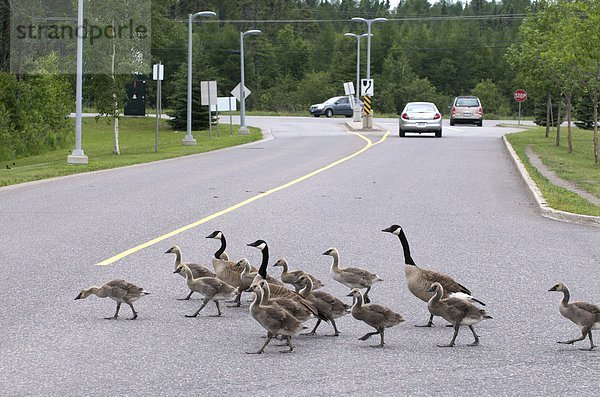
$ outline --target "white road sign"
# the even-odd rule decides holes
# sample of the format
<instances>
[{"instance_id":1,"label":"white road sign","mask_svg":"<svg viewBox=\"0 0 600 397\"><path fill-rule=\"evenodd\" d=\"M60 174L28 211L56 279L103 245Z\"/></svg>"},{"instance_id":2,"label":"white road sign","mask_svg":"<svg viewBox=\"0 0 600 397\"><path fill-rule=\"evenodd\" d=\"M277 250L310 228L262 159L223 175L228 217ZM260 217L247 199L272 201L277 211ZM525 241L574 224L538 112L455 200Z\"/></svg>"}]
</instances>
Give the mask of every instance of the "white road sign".
<instances>
[{"instance_id":1,"label":"white road sign","mask_svg":"<svg viewBox=\"0 0 600 397\"><path fill-rule=\"evenodd\" d=\"M361 79L361 96L370 96L374 95L374 83L373 79Z\"/></svg>"},{"instance_id":2,"label":"white road sign","mask_svg":"<svg viewBox=\"0 0 600 397\"><path fill-rule=\"evenodd\" d=\"M164 78L164 65L160 64L154 64L153 67L153 80L157 80L162 81Z\"/></svg>"},{"instance_id":3,"label":"white road sign","mask_svg":"<svg viewBox=\"0 0 600 397\"><path fill-rule=\"evenodd\" d=\"M211 110L214 111L218 110L219 112L236 111L237 111L237 105L236 98L232 97L219 97L218 96L216 105L211 103Z\"/></svg>"},{"instance_id":4,"label":"white road sign","mask_svg":"<svg viewBox=\"0 0 600 397\"><path fill-rule=\"evenodd\" d=\"M207 106L208 105L217 103L217 81L201 81L201 105Z\"/></svg>"},{"instance_id":5,"label":"white road sign","mask_svg":"<svg viewBox=\"0 0 600 397\"><path fill-rule=\"evenodd\" d=\"M345 95L354 95L355 92L353 83L351 82L345 82L344 85L344 89Z\"/></svg>"},{"instance_id":6,"label":"white road sign","mask_svg":"<svg viewBox=\"0 0 600 397\"><path fill-rule=\"evenodd\" d=\"M239 100L241 100L241 83L239 83L231 92L231 94ZM248 88L244 86L244 99L248 97L249 96L251 92Z\"/></svg>"}]
</instances>

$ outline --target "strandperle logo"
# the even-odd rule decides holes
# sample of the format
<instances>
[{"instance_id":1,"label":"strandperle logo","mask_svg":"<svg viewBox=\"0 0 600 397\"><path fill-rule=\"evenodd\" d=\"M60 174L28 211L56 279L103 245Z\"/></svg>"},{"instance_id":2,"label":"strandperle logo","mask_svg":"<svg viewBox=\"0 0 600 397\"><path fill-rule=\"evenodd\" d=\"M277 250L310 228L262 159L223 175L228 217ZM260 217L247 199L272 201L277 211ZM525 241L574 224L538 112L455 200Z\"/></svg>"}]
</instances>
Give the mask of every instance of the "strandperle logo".
<instances>
[{"instance_id":1,"label":"strandperle logo","mask_svg":"<svg viewBox=\"0 0 600 397\"><path fill-rule=\"evenodd\" d=\"M50 73L65 74L75 74L76 67L77 42L80 37L83 41L83 73L88 74L119 74L146 73L151 67L151 0L83 0L83 23L78 26L78 0L14 0L11 16L11 33L10 37L11 61L11 70L15 73L42 74Z\"/></svg>"}]
</instances>

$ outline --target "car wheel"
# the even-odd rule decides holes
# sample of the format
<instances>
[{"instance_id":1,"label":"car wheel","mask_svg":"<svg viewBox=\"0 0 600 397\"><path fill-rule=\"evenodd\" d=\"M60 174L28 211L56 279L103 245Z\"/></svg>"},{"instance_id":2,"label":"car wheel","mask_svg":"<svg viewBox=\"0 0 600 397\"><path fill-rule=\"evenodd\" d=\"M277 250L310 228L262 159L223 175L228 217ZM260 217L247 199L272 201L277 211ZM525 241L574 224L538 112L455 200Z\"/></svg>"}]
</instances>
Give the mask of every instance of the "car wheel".
<instances>
[{"instance_id":1,"label":"car wheel","mask_svg":"<svg viewBox=\"0 0 600 397\"><path fill-rule=\"evenodd\" d=\"M450 120L450 126L454 126L455 125L455 121L451 119Z\"/></svg>"},{"instance_id":2,"label":"car wheel","mask_svg":"<svg viewBox=\"0 0 600 397\"><path fill-rule=\"evenodd\" d=\"M314 114L314 117L320 117L320 115L318 114Z\"/></svg>"},{"instance_id":3,"label":"car wheel","mask_svg":"<svg viewBox=\"0 0 600 397\"><path fill-rule=\"evenodd\" d=\"M399 136L401 137L405 137L405 131L401 129L399 129Z\"/></svg>"},{"instance_id":4,"label":"car wheel","mask_svg":"<svg viewBox=\"0 0 600 397\"><path fill-rule=\"evenodd\" d=\"M477 126L482 127L483 123L481 119L480 121L477 122Z\"/></svg>"},{"instance_id":5,"label":"car wheel","mask_svg":"<svg viewBox=\"0 0 600 397\"><path fill-rule=\"evenodd\" d=\"M327 109L325 112L325 116L328 117L328 118L333 116L333 112L332 109Z\"/></svg>"},{"instance_id":6,"label":"car wheel","mask_svg":"<svg viewBox=\"0 0 600 397\"><path fill-rule=\"evenodd\" d=\"M435 132L435 136L439 138L440 137L442 137L442 131L441 129Z\"/></svg>"}]
</instances>

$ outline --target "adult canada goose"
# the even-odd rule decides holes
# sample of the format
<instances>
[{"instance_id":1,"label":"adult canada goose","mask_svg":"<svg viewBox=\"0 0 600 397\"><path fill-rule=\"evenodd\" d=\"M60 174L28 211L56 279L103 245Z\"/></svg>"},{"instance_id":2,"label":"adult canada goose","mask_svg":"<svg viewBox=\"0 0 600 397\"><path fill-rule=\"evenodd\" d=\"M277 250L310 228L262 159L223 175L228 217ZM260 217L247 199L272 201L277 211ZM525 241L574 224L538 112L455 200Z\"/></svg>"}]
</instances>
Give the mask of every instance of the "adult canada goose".
<instances>
[{"instance_id":1,"label":"adult canada goose","mask_svg":"<svg viewBox=\"0 0 600 397\"><path fill-rule=\"evenodd\" d=\"M557 343L566 344L573 344L574 342L583 340L587 336L589 337L590 345L590 349L580 349L583 350L592 350L596 347L593 342L592 334L591 330L600 329L600 305L596 305L588 302L575 302L569 303L570 293L566 285L562 283L558 283L548 290L553 291L563 292L563 298L560 303L559 308L560 313L565 317L581 327L582 337L562 342L561 340Z\"/></svg>"},{"instance_id":2,"label":"adult canada goose","mask_svg":"<svg viewBox=\"0 0 600 397\"><path fill-rule=\"evenodd\" d=\"M321 255L333 256L333 262L330 271L333 279L352 289L357 288L359 289L366 288L364 295L364 302L369 304L370 300L368 294L372 286L375 282L384 281L379 276L364 269L355 267L351 267L341 268L339 265L339 251L335 248L330 248Z\"/></svg>"},{"instance_id":3,"label":"adult canada goose","mask_svg":"<svg viewBox=\"0 0 600 397\"><path fill-rule=\"evenodd\" d=\"M184 265L179 265L174 273L185 273L187 284L189 289L204 295L204 301L198 310L192 315L186 315L186 317L196 317L199 313L206 305L211 300L215 302L218 312L217 316L222 316L219 305L219 300L227 299L231 297L236 293L237 289L223 281L215 277L206 277L194 278L190 269Z\"/></svg>"},{"instance_id":4,"label":"adult canada goose","mask_svg":"<svg viewBox=\"0 0 600 397\"><path fill-rule=\"evenodd\" d=\"M310 277L313 283L313 289L318 289L323 287L324 285L321 281L314 276L302 270L298 270L288 271L288 263L285 258L280 258L274 263L273 267L279 266L283 269L280 277L282 282L284 283L293 285L297 293L304 286L299 283L299 278L303 275Z\"/></svg>"},{"instance_id":5,"label":"adult canada goose","mask_svg":"<svg viewBox=\"0 0 600 397\"><path fill-rule=\"evenodd\" d=\"M453 325L454 329L453 337L450 343L446 345L438 345L438 347L453 347L461 325L465 325L469 327L475 339L469 346L475 346L479 344L479 338L474 330L473 325L478 323L485 319L493 318L487 314L485 310L480 309L468 300L450 296L451 297L443 298L444 293L442 284L438 282L434 282L431 286L428 291L434 293L428 302L428 309L432 315L441 316Z\"/></svg>"},{"instance_id":6,"label":"adult canada goose","mask_svg":"<svg viewBox=\"0 0 600 397\"><path fill-rule=\"evenodd\" d=\"M409 244L404 232L402 228L398 225L393 225L388 228L381 231L394 234L399 237L403 249L405 261L405 273L406 281L409 291L415 296L425 302L428 302L433 295L429 290L433 282L438 282L442 285L443 289L444 298L456 293L456 297L460 297L477 302L485 307L484 303L472 297L470 290L457 282L451 277L443 273L418 267L411 256ZM419 327L432 327L434 315L432 313L428 322L426 325L415 325Z\"/></svg>"},{"instance_id":7,"label":"adult canada goose","mask_svg":"<svg viewBox=\"0 0 600 397\"><path fill-rule=\"evenodd\" d=\"M250 289L254 294L254 299L250 306L250 312L252 316L267 332L267 340L259 350L255 352L247 352L247 354L261 354L272 338L279 335L285 339L289 348L287 351L282 351L282 353L287 353L293 351L293 347L291 343L291 336L301 331L304 327L302 323L286 310L276 305L272 304L265 305L261 303L263 296L263 290L257 282L251 285Z\"/></svg>"},{"instance_id":8,"label":"adult canada goose","mask_svg":"<svg viewBox=\"0 0 600 397\"><path fill-rule=\"evenodd\" d=\"M259 249L262 255L261 265L253 282L254 283L258 283L262 280L266 279L269 283L271 297L286 297L300 302L304 305L310 308L314 315L321 319L321 320L328 321L327 319L318 309L313 303L306 299L296 292L286 288L285 286L276 284L269 282L269 277L266 272L269 259L269 251L268 244L263 240L258 240L247 245Z\"/></svg>"},{"instance_id":9,"label":"adult canada goose","mask_svg":"<svg viewBox=\"0 0 600 397\"><path fill-rule=\"evenodd\" d=\"M182 261L182 256L180 248L177 246L173 246L164 253L167 254L171 253L176 254L175 265L175 271L179 265L182 264L186 265L192 272L193 278L206 277L216 277L215 273L210 270L204 265ZM177 300L189 300L194 291L190 289L190 293L184 298L180 298ZM182 277L186 277L184 273L180 273Z\"/></svg>"},{"instance_id":10,"label":"adult canada goose","mask_svg":"<svg viewBox=\"0 0 600 397\"><path fill-rule=\"evenodd\" d=\"M364 335L358 340L367 340L372 336L378 334L380 335L380 345L373 345L372 347L384 347L384 329L394 326L404 321L403 317L399 314L394 312L384 305L373 303L363 304L363 296L359 289L353 288L348 296L353 296L355 301L351 310L352 316L356 319L364 322L376 329L376 332L371 332Z\"/></svg>"},{"instance_id":11,"label":"adult canada goose","mask_svg":"<svg viewBox=\"0 0 600 397\"><path fill-rule=\"evenodd\" d=\"M106 319L117 319L121 304L121 303L125 303L130 306L133 314L133 317L129 320L136 320L138 313L134 310L133 302L140 298L142 296L150 294L142 288L124 280L112 280L100 287L94 286L83 290L76 296L75 300L84 299L93 294L101 298L110 298L117 302L116 313L111 317L106 317Z\"/></svg>"},{"instance_id":12,"label":"adult canada goose","mask_svg":"<svg viewBox=\"0 0 600 397\"><path fill-rule=\"evenodd\" d=\"M240 287L241 280L240 276L243 269L236 265L236 262L231 261L227 256L227 259L222 259L222 255L224 254L226 247L226 240L224 234L220 231L216 230L205 238L211 238L220 240L221 244L219 249L214 254L211 260L217 277L233 287ZM234 300L236 306L240 306L241 288ZM251 267L252 271L256 271L256 268Z\"/></svg>"},{"instance_id":13,"label":"adult canada goose","mask_svg":"<svg viewBox=\"0 0 600 397\"><path fill-rule=\"evenodd\" d=\"M312 302L318 309L331 323L334 329L334 334L330 336L339 336L339 331L334 320L349 313L350 306L346 304L336 297L324 291L319 290L313 291L313 283L311 278L307 275L301 275L298 281L304 287L299 291L300 295ZM313 330L305 335L315 335L316 330L320 324L322 320L319 318Z\"/></svg>"},{"instance_id":14,"label":"adult canada goose","mask_svg":"<svg viewBox=\"0 0 600 397\"><path fill-rule=\"evenodd\" d=\"M316 315L315 314L312 309L301 300L297 300L287 297L271 297L269 283L265 280L260 280L258 283L263 290L263 296L261 302L262 305L276 304L289 312L300 321L303 322Z\"/></svg>"}]
</instances>

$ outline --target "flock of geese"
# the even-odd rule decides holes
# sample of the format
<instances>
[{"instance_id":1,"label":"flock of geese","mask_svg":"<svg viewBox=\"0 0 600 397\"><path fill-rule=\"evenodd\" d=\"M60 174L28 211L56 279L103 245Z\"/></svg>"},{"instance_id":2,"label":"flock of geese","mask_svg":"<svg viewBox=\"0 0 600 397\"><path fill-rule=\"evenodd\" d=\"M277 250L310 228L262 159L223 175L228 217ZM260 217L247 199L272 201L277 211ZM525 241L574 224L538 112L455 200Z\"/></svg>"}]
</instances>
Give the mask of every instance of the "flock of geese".
<instances>
[{"instance_id":1,"label":"flock of geese","mask_svg":"<svg viewBox=\"0 0 600 397\"><path fill-rule=\"evenodd\" d=\"M303 335L314 335L322 321L330 323L334 331L331 337L340 335L335 320L349 313L356 319L370 325L375 331L366 333L360 340L366 340L375 335L380 335L380 343L372 347L384 347L384 330L404 321L403 317L384 305L371 302L369 293L374 284L384 280L365 269L354 267L340 267L339 253L336 248L330 248L322 254L333 258L330 273L332 278L350 289L348 296L354 298L351 306L337 297L322 290L324 283L313 275L301 270L290 270L286 259L278 259L273 266L283 268L280 279L268 275L269 248L265 240L258 240L247 245L262 251L262 262L257 270L244 257L236 262L230 260L226 252L226 240L222 231L215 231L206 238L218 239L221 244L211 259L212 269L200 264L183 262L180 247L173 246L165 253L176 254L174 272L184 277L190 292L183 300L189 300L195 292L205 297L196 312L185 317L196 317L209 302L215 302L218 317L222 314L219 302L231 298L236 306L241 306L241 296L243 292L251 292L254 296L249 308L251 316L268 332L266 340L259 350L247 354L261 354L272 339L277 338L284 340L288 348L285 352L293 352L292 337L307 328L303 322L315 317L317 321L313 329ZM429 322L419 327L432 327L435 315L444 318L454 330L450 343L437 345L441 347L453 347L461 326L468 326L475 340L469 346L479 345L479 337L472 326L491 317L479 306L486 306L483 302L473 297L468 289L446 274L418 267L411 256L409 244L403 229L396 224L381 231L396 235L400 241L404 252L406 284L413 295L426 303L430 313ZM558 343L569 344L589 338L590 350L595 348L591 330L600 329L600 306L585 302L569 302L570 294L567 286L560 282L548 290L564 293L558 309L562 315L581 327L581 337ZM100 287L92 287L82 290L75 299L83 299L93 295L103 298L110 298L117 302L116 313L106 319L117 319L121 304L126 303L132 310L134 320L138 315L132 303L149 292L125 280L113 280Z\"/></svg>"}]
</instances>

